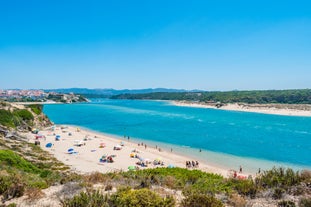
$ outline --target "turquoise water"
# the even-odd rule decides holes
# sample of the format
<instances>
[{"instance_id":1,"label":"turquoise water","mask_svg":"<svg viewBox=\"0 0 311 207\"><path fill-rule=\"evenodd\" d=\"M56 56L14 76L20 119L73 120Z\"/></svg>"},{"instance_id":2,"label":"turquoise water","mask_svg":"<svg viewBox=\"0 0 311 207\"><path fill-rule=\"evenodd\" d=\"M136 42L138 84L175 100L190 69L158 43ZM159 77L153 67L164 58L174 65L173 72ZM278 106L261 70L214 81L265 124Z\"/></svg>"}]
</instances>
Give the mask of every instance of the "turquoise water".
<instances>
[{"instance_id":1,"label":"turquoise water","mask_svg":"<svg viewBox=\"0 0 311 207\"><path fill-rule=\"evenodd\" d=\"M168 149L173 148L175 152L190 154L203 161L213 162L226 167L235 167L242 163L249 171L254 171L258 166L263 169L267 166L280 165L289 166L298 169L311 168L311 117L305 117L283 116L254 113L174 106L168 102L157 101L119 100L95 99L91 103L75 104L66 104L44 105L44 111L53 122L60 124L76 125L97 131L121 137L130 136L132 140L142 140L153 145L161 144ZM198 149L202 149L201 154Z\"/></svg>"}]
</instances>

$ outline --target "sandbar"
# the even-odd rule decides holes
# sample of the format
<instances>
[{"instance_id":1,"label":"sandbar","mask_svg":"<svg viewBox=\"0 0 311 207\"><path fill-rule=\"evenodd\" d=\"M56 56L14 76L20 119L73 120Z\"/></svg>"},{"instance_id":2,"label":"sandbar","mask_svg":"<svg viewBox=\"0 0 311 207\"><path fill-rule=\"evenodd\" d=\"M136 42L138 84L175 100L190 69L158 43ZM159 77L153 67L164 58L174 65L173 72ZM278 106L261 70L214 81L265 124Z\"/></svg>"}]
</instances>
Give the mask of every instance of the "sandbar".
<instances>
[{"instance_id":1,"label":"sandbar","mask_svg":"<svg viewBox=\"0 0 311 207\"><path fill-rule=\"evenodd\" d=\"M222 110L238 111L245 112L250 112L268 114L278 115L293 116L302 116L311 117L311 105L309 104L251 104L237 103L233 103L225 104L220 107L217 107L216 104L203 103L199 102L181 101L171 101L172 105L187 107L208 108Z\"/></svg>"}]
</instances>

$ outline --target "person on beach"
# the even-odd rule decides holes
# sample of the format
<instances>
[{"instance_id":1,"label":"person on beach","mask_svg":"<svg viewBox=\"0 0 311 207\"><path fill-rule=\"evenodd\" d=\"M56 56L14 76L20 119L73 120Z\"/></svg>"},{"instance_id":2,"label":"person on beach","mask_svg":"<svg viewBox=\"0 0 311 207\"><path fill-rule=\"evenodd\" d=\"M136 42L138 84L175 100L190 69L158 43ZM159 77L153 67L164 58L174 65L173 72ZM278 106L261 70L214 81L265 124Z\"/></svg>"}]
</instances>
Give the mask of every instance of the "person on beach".
<instances>
[{"instance_id":1,"label":"person on beach","mask_svg":"<svg viewBox=\"0 0 311 207\"><path fill-rule=\"evenodd\" d=\"M146 150L147 146L145 143L145 148Z\"/></svg>"},{"instance_id":2,"label":"person on beach","mask_svg":"<svg viewBox=\"0 0 311 207\"><path fill-rule=\"evenodd\" d=\"M200 148L199 152L203 151L201 150Z\"/></svg>"},{"instance_id":3,"label":"person on beach","mask_svg":"<svg viewBox=\"0 0 311 207\"><path fill-rule=\"evenodd\" d=\"M242 166L240 166L239 171L239 173L242 173Z\"/></svg>"},{"instance_id":4,"label":"person on beach","mask_svg":"<svg viewBox=\"0 0 311 207\"><path fill-rule=\"evenodd\" d=\"M172 147L171 149L171 153L173 151Z\"/></svg>"},{"instance_id":5,"label":"person on beach","mask_svg":"<svg viewBox=\"0 0 311 207\"><path fill-rule=\"evenodd\" d=\"M130 138L128 135L128 140L129 142Z\"/></svg>"},{"instance_id":6,"label":"person on beach","mask_svg":"<svg viewBox=\"0 0 311 207\"><path fill-rule=\"evenodd\" d=\"M196 161L196 167L199 167L199 163L200 162Z\"/></svg>"}]
</instances>

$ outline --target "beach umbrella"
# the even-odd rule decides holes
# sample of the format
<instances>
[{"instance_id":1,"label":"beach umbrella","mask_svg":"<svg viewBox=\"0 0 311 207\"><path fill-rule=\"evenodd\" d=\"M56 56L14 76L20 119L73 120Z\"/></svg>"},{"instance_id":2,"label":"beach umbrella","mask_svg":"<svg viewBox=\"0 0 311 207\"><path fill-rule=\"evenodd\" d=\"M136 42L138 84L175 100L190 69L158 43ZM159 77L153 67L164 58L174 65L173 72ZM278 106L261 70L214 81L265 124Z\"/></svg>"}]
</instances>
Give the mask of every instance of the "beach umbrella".
<instances>
[{"instance_id":1,"label":"beach umbrella","mask_svg":"<svg viewBox=\"0 0 311 207\"><path fill-rule=\"evenodd\" d=\"M34 128L33 130L32 128L32 133L36 134L40 131L38 129Z\"/></svg>"},{"instance_id":2,"label":"beach umbrella","mask_svg":"<svg viewBox=\"0 0 311 207\"><path fill-rule=\"evenodd\" d=\"M70 153L74 152L74 148L70 148L66 151L68 151L68 153Z\"/></svg>"},{"instance_id":3,"label":"beach umbrella","mask_svg":"<svg viewBox=\"0 0 311 207\"><path fill-rule=\"evenodd\" d=\"M170 164L166 167L169 168L175 168L175 166L171 164Z\"/></svg>"},{"instance_id":4,"label":"beach umbrella","mask_svg":"<svg viewBox=\"0 0 311 207\"><path fill-rule=\"evenodd\" d=\"M131 171L136 170L135 166L129 166L128 169L129 170Z\"/></svg>"},{"instance_id":5,"label":"beach umbrella","mask_svg":"<svg viewBox=\"0 0 311 207\"><path fill-rule=\"evenodd\" d=\"M45 138L45 136L40 134L41 135L36 135L35 137L36 139L41 138Z\"/></svg>"},{"instance_id":6,"label":"beach umbrella","mask_svg":"<svg viewBox=\"0 0 311 207\"><path fill-rule=\"evenodd\" d=\"M51 148L53 144L51 143L47 143L46 146L47 148Z\"/></svg>"},{"instance_id":7,"label":"beach umbrella","mask_svg":"<svg viewBox=\"0 0 311 207\"><path fill-rule=\"evenodd\" d=\"M114 146L114 150L121 150L123 148L119 145L115 145L117 146Z\"/></svg>"}]
</instances>

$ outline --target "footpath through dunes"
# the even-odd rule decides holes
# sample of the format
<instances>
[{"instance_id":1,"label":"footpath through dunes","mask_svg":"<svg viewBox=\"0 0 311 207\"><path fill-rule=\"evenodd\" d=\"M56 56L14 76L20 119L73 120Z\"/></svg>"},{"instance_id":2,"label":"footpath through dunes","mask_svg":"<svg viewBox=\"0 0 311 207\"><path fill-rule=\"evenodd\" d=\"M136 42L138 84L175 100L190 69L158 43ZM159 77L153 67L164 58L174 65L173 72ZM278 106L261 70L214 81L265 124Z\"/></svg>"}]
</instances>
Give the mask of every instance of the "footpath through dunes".
<instances>
[{"instance_id":1,"label":"footpath through dunes","mask_svg":"<svg viewBox=\"0 0 311 207\"><path fill-rule=\"evenodd\" d=\"M55 156L60 161L71 167L72 170L82 173L88 173L97 171L102 173L121 171L127 171L132 168L144 169L162 167L179 167L191 169L199 169L203 171L224 175L223 176L228 176L228 170L198 162L198 164L192 165L192 161L197 162L192 158L176 154L172 152L161 149L161 146L150 146L146 143L139 143L135 142L129 138L118 139L83 129L74 126L60 125L62 126L50 127L44 130L40 130L37 135L30 133L26 135L30 143L31 142L40 141L40 145L42 149L47 151ZM187 161L191 161L191 165L186 166ZM112 158L113 162L109 161L108 157ZM241 176L247 177L247 174L241 174Z\"/></svg>"}]
</instances>

